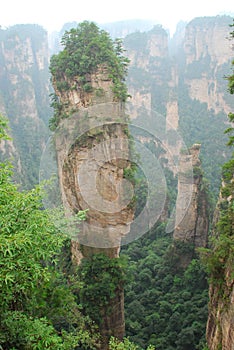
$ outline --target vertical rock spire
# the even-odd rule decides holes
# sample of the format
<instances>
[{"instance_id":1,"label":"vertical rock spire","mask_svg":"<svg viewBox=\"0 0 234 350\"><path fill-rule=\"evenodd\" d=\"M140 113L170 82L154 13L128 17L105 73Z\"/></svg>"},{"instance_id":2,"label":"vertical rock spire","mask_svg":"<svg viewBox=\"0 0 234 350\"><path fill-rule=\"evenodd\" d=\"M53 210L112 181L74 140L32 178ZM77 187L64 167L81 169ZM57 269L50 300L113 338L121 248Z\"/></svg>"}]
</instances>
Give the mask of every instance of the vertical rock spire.
<instances>
[{"instance_id":1,"label":"vertical rock spire","mask_svg":"<svg viewBox=\"0 0 234 350\"><path fill-rule=\"evenodd\" d=\"M86 210L86 219L77 233L72 239L71 246L72 257L74 264L80 264L83 258L90 259L96 254L100 253L110 258L115 258L119 257L121 238L128 233L134 212L133 207L129 205L134 191L124 178L124 170L130 167L129 156L129 147L127 127L127 119L124 108L125 92L125 86L123 82L126 62L118 50L116 51L110 38L92 23L84 22L76 32L80 39L77 45L79 46L84 39L81 53L78 48L75 54L81 54L80 60L76 59L70 62L76 44L71 42L74 38L75 30L71 30L67 37L66 50L71 50L71 54L67 56L67 63L61 70L59 66L63 59L53 57L51 68L53 85L55 92L54 100L56 105L55 114L53 121L57 128L54 136L57 159L59 181L63 204L68 213L75 214L81 210ZM107 349L110 335L122 339L125 331L123 285L119 284L115 289L114 293L104 305L97 305L101 319L99 326L103 339L102 349ZM77 71L73 74L68 70L68 66L76 67ZM90 50L85 58L83 52L88 46ZM90 67L89 72L85 64L81 66L83 59ZM95 37L88 37L91 30ZM102 42L102 46L97 47Z\"/></svg>"}]
</instances>

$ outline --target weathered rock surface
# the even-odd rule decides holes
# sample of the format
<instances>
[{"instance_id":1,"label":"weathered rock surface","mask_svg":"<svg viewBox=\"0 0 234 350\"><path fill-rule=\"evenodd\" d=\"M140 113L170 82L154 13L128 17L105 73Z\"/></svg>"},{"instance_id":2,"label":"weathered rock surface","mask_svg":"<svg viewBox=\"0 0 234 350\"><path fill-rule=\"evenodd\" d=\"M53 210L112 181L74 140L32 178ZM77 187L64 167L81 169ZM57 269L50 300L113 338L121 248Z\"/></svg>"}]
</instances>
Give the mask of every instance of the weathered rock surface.
<instances>
[{"instance_id":1,"label":"weathered rock surface","mask_svg":"<svg viewBox=\"0 0 234 350\"><path fill-rule=\"evenodd\" d=\"M185 30L184 48L186 55L186 63L189 64L195 61L198 61L206 56L210 56L211 62L215 62L216 64L220 65L226 62L230 59L230 51L231 47L230 42L228 39L230 31L229 25L230 23L230 17L220 16L215 17L210 17L196 18L190 22L187 26ZM223 42L224 38L226 38L226 43Z\"/></svg>"},{"instance_id":2,"label":"weathered rock surface","mask_svg":"<svg viewBox=\"0 0 234 350\"><path fill-rule=\"evenodd\" d=\"M234 277L233 273L234 269L234 258L232 245L228 245L230 247L225 249L225 253L219 256L220 270L216 269L215 271L218 276L212 275L209 289L209 308L206 335L209 350L217 350L221 349L230 350L234 350ZM219 239L219 234L224 232L219 230L217 225L222 215L222 209L224 205L233 205L233 194L224 199L221 189L213 221L213 227L212 236ZM234 217L226 218L227 222L230 220L231 228L229 234L233 234ZM213 253L212 251L211 254L215 254L215 250L217 249L216 244L212 244ZM222 186L224 189L225 183L223 180ZM232 235L231 239L233 239Z\"/></svg>"},{"instance_id":3,"label":"weathered rock surface","mask_svg":"<svg viewBox=\"0 0 234 350\"><path fill-rule=\"evenodd\" d=\"M234 283L232 275L233 273L233 266L234 262L232 258L232 265L227 268L225 272L225 278L224 293L221 297L220 292L218 287L211 284L209 291L209 311L206 334L207 338L207 342L210 350L217 350L221 349L226 350L234 350Z\"/></svg>"},{"instance_id":4,"label":"weathered rock surface","mask_svg":"<svg viewBox=\"0 0 234 350\"><path fill-rule=\"evenodd\" d=\"M184 242L191 243L196 247L205 247L207 244L209 223L208 206L205 190L202 187L202 175L199 158L200 146L199 144L194 144L189 150L189 154L181 155L179 163L178 186L178 193L176 205L176 220L175 229L173 234L173 238Z\"/></svg>"},{"instance_id":5,"label":"weathered rock surface","mask_svg":"<svg viewBox=\"0 0 234 350\"><path fill-rule=\"evenodd\" d=\"M232 49L230 41L228 39L230 31L230 17L212 17L210 18L198 18L191 21L186 27L184 41L184 48L187 74L186 83L189 89L189 93L192 99L196 99L203 103L207 103L209 110L214 110L216 114L221 111L230 112L230 106L225 99L223 84L219 77L220 73L222 74L222 66L228 62L232 56Z\"/></svg>"},{"instance_id":6,"label":"weathered rock surface","mask_svg":"<svg viewBox=\"0 0 234 350\"><path fill-rule=\"evenodd\" d=\"M121 238L129 232L131 222L133 218L133 208L128 205L133 194L131 189L124 179L124 169L129 168L129 144L128 140L126 118L123 103L117 102L112 90L112 81L108 76L106 69L103 65L96 72L88 77L88 82L92 88L90 92L85 93L77 81L68 82L77 88L63 92L59 91L56 86L56 81L53 82L57 96L64 107L65 113L69 113L69 117L60 121L55 137L55 145L57 153L58 172L63 204L69 213L76 213L80 210L88 209L86 220L80 228L79 236L73 237L71 249L74 263L79 264L82 258L97 253L103 253L111 258L119 257ZM116 295L105 308L101 309L102 323L100 330L105 340L102 348L107 349L108 339L111 335L121 339L124 335L125 330L124 315L124 296L122 288L117 288Z\"/></svg>"}]
</instances>

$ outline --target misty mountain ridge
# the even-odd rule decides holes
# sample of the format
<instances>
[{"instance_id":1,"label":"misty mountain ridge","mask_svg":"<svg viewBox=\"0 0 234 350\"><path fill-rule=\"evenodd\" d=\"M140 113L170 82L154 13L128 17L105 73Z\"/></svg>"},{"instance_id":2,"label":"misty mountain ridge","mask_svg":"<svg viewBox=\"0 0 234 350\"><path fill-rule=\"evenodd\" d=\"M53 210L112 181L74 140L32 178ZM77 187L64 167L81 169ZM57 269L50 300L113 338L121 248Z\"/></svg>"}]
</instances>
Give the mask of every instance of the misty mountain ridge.
<instances>
[{"instance_id":1,"label":"misty mountain ridge","mask_svg":"<svg viewBox=\"0 0 234 350\"><path fill-rule=\"evenodd\" d=\"M185 29L187 24L195 20L201 19L217 18L217 20L225 18L229 19L229 25L232 18L234 14L229 14L222 14L216 16L212 16L196 17L190 21L180 20L177 24L174 32L170 34L170 29L163 26L159 21L155 20L135 19L119 21L112 22L106 23L99 23L98 26L106 31L110 34L113 39L118 38L123 38L132 33L137 32L147 32L151 30L156 26L162 28L167 33L169 44L169 46L174 48L176 46L180 43L182 38L183 38ZM48 37L51 54L55 53L61 50L60 41L64 33L77 26L80 22L73 21L65 23L59 31L48 32Z\"/></svg>"}]
</instances>

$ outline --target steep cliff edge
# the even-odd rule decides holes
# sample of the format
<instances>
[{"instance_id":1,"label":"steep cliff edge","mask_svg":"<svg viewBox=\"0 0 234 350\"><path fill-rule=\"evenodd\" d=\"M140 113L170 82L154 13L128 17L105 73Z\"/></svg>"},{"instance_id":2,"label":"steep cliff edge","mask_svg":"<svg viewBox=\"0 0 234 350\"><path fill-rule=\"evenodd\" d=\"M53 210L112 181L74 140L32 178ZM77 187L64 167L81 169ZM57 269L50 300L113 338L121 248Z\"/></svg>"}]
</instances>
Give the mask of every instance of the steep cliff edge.
<instances>
[{"instance_id":1,"label":"steep cliff edge","mask_svg":"<svg viewBox=\"0 0 234 350\"><path fill-rule=\"evenodd\" d=\"M118 257L121 243L121 237L128 233L133 216L133 206L129 205L133 194L124 177L124 170L130 167L127 119L124 108L124 102L127 96L124 78L127 62L121 53L121 48L119 40L115 45L105 31L100 31L94 23L85 22L64 36L64 50L59 55L52 57L51 64L52 81L55 90L54 101L55 113L51 123L51 128L56 129L54 138L57 158L59 180L63 205L69 213L75 214L81 210L88 210L85 221L76 237L72 238L71 249L73 264L80 264L84 258L92 260L93 256L100 253L111 259ZM123 302L124 298L122 285L117 283L112 296L107 298L104 304L95 306L99 311L95 320L100 318L99 326L103 339L102 349L108 348L108 340L111 335L121 339L125 331ZM95 283L89 278L88 283ZM97 304L99 298L94 296Z\"/></svg>"},{"instance_id":2,"label":"steep cliff edge","mask_svg":"<svg viewBox=\"0 0 234 350\"><path fill-rule=\"evenodd\" d=\"M234 224L233 201L233 166L228 176L229 178L229 188L228 190L224 181L220 199L216 210L217 210L216 224L214 226L213 239L210 250L207 254L205 261L206 262L210 277L209 300L209 312L206 331L207 341L210 350L217 350L221 349L230 350L234 350L234 278L233 274L234 260L234 247L233 236ZM232 189L230 194L230 188Z\"/></svg>"},{"instance_id":3,"label":"steep cliff edge","mask_svg":"<svg viewBox=\"0 0 234 350\"><path fill-rule=\"evenodd\" d=\"M222 174L222 184L218 203L214 220L214 224L213 235L211 243L211 248L206 252L205 261L210 278L210 285L209 294L210 298L209 307L209 313L207 325L207 341L210 350L217 350L221 349L230 350L234 350L234 152L231 159L223 165ZM233 129L234 112L228 114L230 125L226 132L229 136L228 146L233 148L234 144ZM228 78L229 83L228 85L230 94L234 95L234 70ZM230 32L232 40L234 37L234 31ZM234 63L232 60L232 68Z\"/></svg>"},{"instance_id":4,"label":"steep cliff edge","mask_svg":"<svg viewBox=\"0 0 234 350\"><path fill-rule=\"evenodd\" d=\"M233 350L234 348L234 284L232 276L234 260L230 258L229 266L223 271L224 275L223 288L222 294L220 297L220 287L215 285L214 283L211 283L209 291L209 313L206 333L209 350L220 350L218 349Z\"/></svg>"}]
</instances>

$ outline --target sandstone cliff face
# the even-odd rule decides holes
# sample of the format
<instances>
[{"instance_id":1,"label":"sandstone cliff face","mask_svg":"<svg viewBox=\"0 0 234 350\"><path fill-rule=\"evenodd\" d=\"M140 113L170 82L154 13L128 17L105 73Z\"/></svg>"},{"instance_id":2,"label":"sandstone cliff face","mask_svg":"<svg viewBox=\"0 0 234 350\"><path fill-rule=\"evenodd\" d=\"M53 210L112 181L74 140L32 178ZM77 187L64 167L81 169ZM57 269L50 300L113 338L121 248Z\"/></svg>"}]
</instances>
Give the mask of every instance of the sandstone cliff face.
<instances>
[{"instance_id":1,"label":"sandstone cliff face","mask_svg":"<svg viewBox=\"0 0 234 350\"><path fill-rule=\"evenodd\" d=\"M182 143L180 139L170 144L170 136L168 131L171 131L171 134L178 129L179 121L178 95L177 93L179 76L178 75L178 68L176 64L171 62L169 51L169 40L167 32L162 28L157 26L147 33L135 33L126 38L125 45L127 54L130 59L130 67L128 77L128 85L131 96L131 109L129 114L132 119L142 118L141 113L141 109L145 110L145 119L149 115L154 115L154 121L152 118L152 125L148 130L155 130L157 135L164 147L164 152L163 157L167 158L168 162L168 166L173 173L176 173L176 165L172 158L178 158ZM165 130L162 132L156 132L157 128ZM149 139L142 143L148 143L151 137L149 134ZM165 136L162 138L162 133Z\"/></svg>"},{"instance_id":2,"label":"sandstone cliff face","mask_svg":"<svg viewBox=\"0 0 234 350\"><path fill-rule=\"evenodd\" d=\"M142 105L149 110L152 108L153 99L152 90L152 79L154 84L162 86L165 82L165 75L163 79L164 64L168 57L168 35L164 29L159 26L155 26L152 30L146 33L135 33L126 37L124 44L125 44L127 55L130 60L130 68L128 78L129 93L132 95L132 104L139 107ZM131 116L133 119L137 114L133 112Z\"/></svg>"},{"instance_id":3,"label":"sandstone cliff face","mask_svg":"<svg viewBox=\"0 0 234 350\"><path fill-rule=\"evenodd\" d=\"M91 87L90 92L84 92L78 81L69 82L75 89L62 92L57 89L56 81L54 81L55 92L69 117L60 121L55 136L55 145L57 154L58 172L63 204L69 213L76 213L80 210L87 210L87 218L80 229L79 235L73 238L71 246L72 257L75 264L79 264L83 257L87 257L97 253L103 253L112 259L119 256L121 238L128 233L133 216L133 208L128 205L133 193L124 180L124 169L129 168L129 148L126 119L123 103L117 102L112 90L113 82L108 76L106 68L103 66L98 68L96 72L86 77ZM124 335L125 328L124 317L124 297L122 288L117 288L116 295L105 308L101 309L102 321L100 330L104 338L103 349L108 348L108 340L111 335L121 339Z\"/></svg>"},{"instance_id":4,"label":"sandstone cliff face","mask_svg":"<svg viewBox=\"0 0 234 350\"><path fill-rule=\"evenodd\" d=\"M228 40L230 29L228 26L230 25L230 18L226 16L226 20L224 17L204 17L202 18L197 18L191 21L187 26L185 31L184 48L186 55L186 63L189 64L195 61L198 61L206 56L210 56L211 62L215 62L216 64L220 65L227 62L230 58L230 52L231 46ZM227 41L226 45L222 42L226 39Z\"/></svg>"},{"instance_id":5,"label":"sandstone cliff face","mask_svg":"<svg viewBox=\"0 0 234 350\"><path fill-rule=\"evenodd\" d=\"M233 266L234 262L232 257L231 261L232 265L228 267L224 273L225 277L224 281L225 285L223 286L224 290L224 294L220 297L220 289L212 284L210 285L209 294L209 313L206 333L209 350L217 350L221 349L226 350L234 350L234 283L232 275L233 271Z\"/></svg>"},{"instance_id":6,"label":"sandstone cliff face","mask_svg":"<svg viewBox=\"0 0 234 350\"><path fill-rule=\"evenodd\" d=\"M221 77L222 71L222 67L232 58L232 48L229 40L228 39L230 31L230 17L212 17L210 18L199 18L195 19L188 24L185 31L184 44L184 48L187 76L185 81L188 86L190 95L192 99L196 99L203 103L207 103L209 110L213 109L217 114L221 111L230 112L230 106L225 99L225 90L221 87L223 87L222 81L224 74Z\"/></svg>"},{"instance_id":7,"label":"sandstone cliff face","mask_svg":"<svg viewBox=\"0 0 234 350\"><path fill-rule=\"evenodd\" d=\"M193 244L196 247L204 247L207 245L208 233L209 217L207 208L208 206L205 191L202 187L202 177L199 158L200 146L199 144L194 144L189 150L189 154L181 155L179 164L178 187L178 193L176 205L176 224L173 236L174 239Z\"/></svg>"},{"instance_id":8,"label":"sandstone cliff face","mask_svg":"<svg viewBox=\"0 0 234 350\"><path fill-rule=\"evenodd\" d=\"M49 84L48 63L49 57L47 39L47 34L41 27L32 25L17 25L8 29L0 31L0 58L1 62L0 81L0 112L8 118L10 122L11 133L13 138L13 144L9 144L3 151L7 156L14 156L15 160L16 169L18 173L17 179L25 186L30 186L38 182L38 173L40 157L41 152L48 136L47 122L50 116L49 99Z\"/></svg>"}]
</instances>

